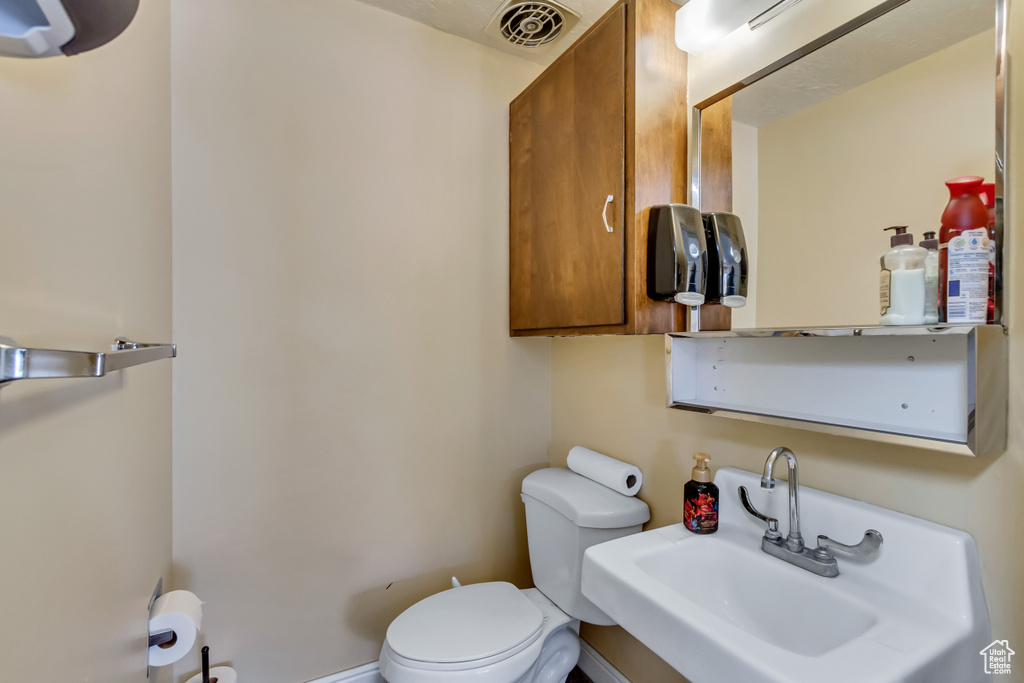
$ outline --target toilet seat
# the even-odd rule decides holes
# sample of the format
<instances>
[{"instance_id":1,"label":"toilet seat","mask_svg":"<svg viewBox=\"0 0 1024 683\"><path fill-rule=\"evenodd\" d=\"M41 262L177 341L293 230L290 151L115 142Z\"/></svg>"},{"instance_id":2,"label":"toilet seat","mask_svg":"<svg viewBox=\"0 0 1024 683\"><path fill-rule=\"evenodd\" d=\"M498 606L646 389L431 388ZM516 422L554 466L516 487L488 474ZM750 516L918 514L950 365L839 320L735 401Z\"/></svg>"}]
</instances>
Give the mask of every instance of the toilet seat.
<instances>
[{"instance_id":1,"label":"toilet seat","mask_svg":"<svg viewBox=\"0 0 1024 683\"><path fill-rule=\"evenodd\" d=\"M537 641L543 630L544 617L540 609L516 587L507 582L489 582L462 586L433 595L413 605L393 621L387 630L386 644L392 656L407 666L435 671L477 668L512 657Z\"/></svg>"}]
</instances>

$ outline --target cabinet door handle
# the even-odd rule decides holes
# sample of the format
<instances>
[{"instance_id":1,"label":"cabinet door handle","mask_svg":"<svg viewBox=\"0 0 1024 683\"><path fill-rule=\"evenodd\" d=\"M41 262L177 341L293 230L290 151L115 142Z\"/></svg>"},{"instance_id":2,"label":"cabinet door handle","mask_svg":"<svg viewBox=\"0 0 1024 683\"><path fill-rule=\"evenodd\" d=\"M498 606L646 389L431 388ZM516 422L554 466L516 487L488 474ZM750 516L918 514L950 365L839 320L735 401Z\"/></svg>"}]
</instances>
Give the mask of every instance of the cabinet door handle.
<instances>
[{"instance_id":1,"label":"cabinet door handle","mask_svg":"<svg viewBox=\"0 0 1024 683\"><path fill-rule=\"evenodd\" d=\"M607 210L608 206L612 203L614 199L614 195L608 195L604 204L602 213L602 217L606 230L610 233L614 232L614 228L608 221L607 214Z\"/></svg>"}]
</instances>

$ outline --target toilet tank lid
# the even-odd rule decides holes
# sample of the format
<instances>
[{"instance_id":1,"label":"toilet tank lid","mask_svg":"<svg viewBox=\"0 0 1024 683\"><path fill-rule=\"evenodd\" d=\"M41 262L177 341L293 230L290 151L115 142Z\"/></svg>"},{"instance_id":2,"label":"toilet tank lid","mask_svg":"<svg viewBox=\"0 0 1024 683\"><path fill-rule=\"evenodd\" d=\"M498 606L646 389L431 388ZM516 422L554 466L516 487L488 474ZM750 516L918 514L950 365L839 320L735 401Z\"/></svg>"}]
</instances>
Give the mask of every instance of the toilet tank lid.
<instances>
[{"instance_id":1,"label":"toilet tank lid","mask_svg":"<svg viewBox=\"0 0 1024 683\"><path fill-rule=\"evenodd\" d=\"M650 511L646 503L634 497L626 496L564 468L548 468L533 472L523 479L522 493L548 505L580 527L599 528L623 528L645 523L650 519Z\"/></svg>"}]
</instances>

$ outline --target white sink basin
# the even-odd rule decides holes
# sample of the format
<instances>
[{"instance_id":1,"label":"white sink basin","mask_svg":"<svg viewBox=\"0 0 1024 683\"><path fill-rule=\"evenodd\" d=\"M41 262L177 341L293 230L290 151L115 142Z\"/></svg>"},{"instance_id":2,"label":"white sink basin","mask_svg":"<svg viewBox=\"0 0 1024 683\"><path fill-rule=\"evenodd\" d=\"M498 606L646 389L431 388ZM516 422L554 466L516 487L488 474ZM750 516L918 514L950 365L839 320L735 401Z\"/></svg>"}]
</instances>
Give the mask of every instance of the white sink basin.
<instances>
[{"instance_id":1,"label":"white sink basin","mask_svg":"<svg viewBox=\"0 0 1024 683\"><path fill-rule=\"evenodd\" d=\"M877 622L875 614L865 606L844 596L821 582L809 582L787 569L780 560L762 562L762 557L754 557L756 572L752 573L750 552L740 546L747 537L739 536L739 543L726 543L723 536L688 538L684 548L679 542L636 557L636 566L668 589L683 596L702 609L715 614L766 642L793 653L809 656L819 656L862 634Z\"/></svg>"},{"instance_id":2,"label":"white sink basin","mask_svg":"<svg viewBox=\"0 0 1024 683\"><path fill-rule=\"evenodd\" d=\"M590 548L585 555L582 579L583 593L622 626L694 683L730 681L814 682L985 681L981 651L992 640L974 541L968 534L867 504L801 486L801 522L804 541L813 546L819 532L846 543L857 543L868 528L880 530L884 540L880 555L861 562L837 552L840 576L823 578L762 552L759 542L765 525L742 510L736 487L746 486L757 509L779 519L782 532L788 531L788 490L784 481L771 493L760 489L760 475L724 467L714 478L720 489L720 529L712 535L695 535L679 524L629 536Z\"/></svg>"}]
</instances>

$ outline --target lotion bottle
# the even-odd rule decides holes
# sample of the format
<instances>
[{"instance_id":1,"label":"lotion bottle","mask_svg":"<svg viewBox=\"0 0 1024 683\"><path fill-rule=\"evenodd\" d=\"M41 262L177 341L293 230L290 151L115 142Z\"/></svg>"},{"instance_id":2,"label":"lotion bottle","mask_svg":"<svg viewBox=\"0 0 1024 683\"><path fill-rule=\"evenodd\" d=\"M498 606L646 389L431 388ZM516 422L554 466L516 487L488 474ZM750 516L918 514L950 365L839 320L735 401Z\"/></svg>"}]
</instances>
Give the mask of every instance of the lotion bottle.
<instances>
[{"instance_id":1,"label":"lotion bottle","mask_svg":"<svg viewBox=\"0 0 1024 683\"><path fill-rule=\"evenodd\" d=\"M894 226L886 229L896 231L890 240L891 248L881 257L880 290L880 324L885 325L925 325L926 286L925 265L929 250L913 244L913 235L906 233L907 226Z\"/></svg>"},{"instance_id":2,"label":"lotion bottle","mask_svg":"<svg viewBox=\"0 0 1024 683\"><path fill-rule=\"evenodd\" d=\"M718 510L719 492L718 488L712 481L711 473L707 466L711 456L704 453L695 453L693 457L696 463L692 470L692 478L684 487L683 521L687 529L695 533L702 534L714 533L718 528Z\"/></svg>"}]
</instances>

